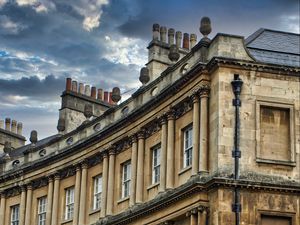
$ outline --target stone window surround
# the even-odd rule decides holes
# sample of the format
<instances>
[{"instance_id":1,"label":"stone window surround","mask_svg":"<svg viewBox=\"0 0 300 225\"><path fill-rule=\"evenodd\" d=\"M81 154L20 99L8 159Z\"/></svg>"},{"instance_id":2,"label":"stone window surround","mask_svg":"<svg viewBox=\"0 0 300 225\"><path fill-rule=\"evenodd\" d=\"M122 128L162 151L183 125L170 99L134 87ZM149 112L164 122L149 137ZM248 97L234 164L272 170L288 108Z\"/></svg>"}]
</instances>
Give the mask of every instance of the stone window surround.
<instances>
[{"instance_id":1,"label":"stone window surround","mask_svg":"<svg viewBox=\"0 0 300 225\"><path fill-rule=\"evenodd\" d=\"M295 155L295 124L294 107L294 103L292 100L282 99L267 97L263 97L257 96L256 102L256 106L255 111L256 109L255 121L256 125L255 129L256 141L256 162L258 163L275 164L289 166L296 166ZM263 158L261 158L261 152L260 145L261 147L260 138L260 110L261 106L275 107L278 108L289 109L290 119L290 156L288 161L275 160Z\"/></svg>"},{"instance_id":2,"label":"stone window surround","mask_svg":"<svg viewBox=\"0 0 300 225\"><path fill-rule=\"evenodd\" d=\"M189 164L187 164L187 153L190 152L190 154L192 154L193 144L191 142L191 145L186 147L186 134L187 132L191 132L190 135L193 135L193 129L192 124L190 124L186 126L181 130L182 134L182 166L182 170L184 170L186 168L191 167L192 163L192 158L193 156L191 155L191 158ZM193 140L193 136L192 139L190 140Z\"/></svg>"},{"instance_id":3,"label":"stone window surround","mask_svg":"<svg viewBox=\"0 0 300 225\"><path fill-rule=\"evenodd\" d=\"M256 212L258 220L257 222L259 222L256 224L260 225L262 224L261 220L262 216L267 215L265 216L284 217L291 218L292 222L291 225L295 225L296 223L296 213L290 212L273 211L263 210L257 209Z\"/></svg>"}]
</instances>

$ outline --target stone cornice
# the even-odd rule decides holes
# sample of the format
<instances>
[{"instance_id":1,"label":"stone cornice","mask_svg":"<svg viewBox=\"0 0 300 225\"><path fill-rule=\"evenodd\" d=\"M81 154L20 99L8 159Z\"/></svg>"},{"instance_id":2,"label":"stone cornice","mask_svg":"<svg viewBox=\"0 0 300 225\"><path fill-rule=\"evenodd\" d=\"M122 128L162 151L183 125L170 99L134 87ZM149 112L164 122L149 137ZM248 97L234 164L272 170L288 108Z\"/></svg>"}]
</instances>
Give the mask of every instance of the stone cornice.
<instances>
[{"instance_id":1,"label":"stone cornice","mask_svg":"<svg viewBox=\"0 0 300 225\"><path fill-rule=\"evenodd\" d=\"M236 180L230 178L214 177L204 177L196 176L191 178L188 182L176 188L157 195L157 197L147 202L134 206L119 214L112 216L108 217L98 221L95 225L115 225L128 224L131 222L149 214L160 210L183 199L190 197L193 194L202 192L203 193L207 193L210 191L220 188L225 188L232 189L232 187L238 187L242 192L243 190L250 191L263 191L287 193L295 193L295 195L300 194L300 186L295 183L295 185L270 183L258 182L254 180L247 180L245 179L236 181ZM208 204L203 203L199 209L209 211Z\"/></svg>"}]
</instances>

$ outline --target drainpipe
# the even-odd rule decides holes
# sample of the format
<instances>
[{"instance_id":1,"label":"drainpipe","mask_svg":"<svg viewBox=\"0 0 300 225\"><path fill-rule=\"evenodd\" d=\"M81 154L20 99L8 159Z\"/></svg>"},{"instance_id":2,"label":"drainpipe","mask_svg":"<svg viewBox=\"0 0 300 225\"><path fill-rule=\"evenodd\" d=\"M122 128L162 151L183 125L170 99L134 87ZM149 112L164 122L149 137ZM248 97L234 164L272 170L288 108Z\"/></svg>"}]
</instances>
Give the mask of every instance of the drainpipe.
<instances>
[{"instance_id":1,"label":"drainpipe","mask_svg":"<svg viewBox=\"0 0 300 225\"><path fill-rule=\"evenodd\" d=\"M233 100L233 105L235 108L235 122L234 143L234 148L232 152L232 156L234 159L234 179L236 182L239 178L239 158L241 158L241 152L239 148L240 136L240 122L239 111L239 107L241 107L241 103L240 96L242 88L243 83L244 82L240 79L238 74L234 74L234 79L231 83L233 92L235 96ZM234 199L233 197L234 202L232 205L232 210L235 214L235 217L236 225L240 225L240 214L241 210L240 197L240 193L238 188L237 185L234 189Z\"/></svg>"}]
</instances>

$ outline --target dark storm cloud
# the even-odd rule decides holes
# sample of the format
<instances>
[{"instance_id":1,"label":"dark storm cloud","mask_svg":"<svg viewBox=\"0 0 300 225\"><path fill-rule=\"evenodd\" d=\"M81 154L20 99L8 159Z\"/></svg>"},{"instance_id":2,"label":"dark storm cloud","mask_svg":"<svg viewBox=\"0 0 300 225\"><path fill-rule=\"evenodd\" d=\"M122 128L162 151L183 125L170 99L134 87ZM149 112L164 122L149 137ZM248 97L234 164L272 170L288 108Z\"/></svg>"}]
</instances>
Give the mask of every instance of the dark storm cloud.
<instances>
[{"instance_id":1,"label":"dark storm cloud","mask_svg":"<svg viewBox=\"0 0 300 225\"><path fill-rule=\"evenodd\" d=\"M199 23L202 16L209 16L212 21L213 30L212 35L218 32L231 33L247 36L261 27L294 32L293 27L289 25L288 17L294 15L299 16L299 2L298 0L258 0L254 1L242 0L225 0L221 1L217 0L205 1L188 0L184 1L174 1L168 0L164 1L154 0L149 5L142 1L137 1L140 11L138 14L127 18L123 24L119 26L119 31L123 34L132 37L138 37L149 41L152 24L156 22L167 27L173 27L184 32L192 32L198 34ZM292 21L299 26L299 17L297 21ZM287 19L286 23L283 21Z\"/></svg>"}]
</instances>

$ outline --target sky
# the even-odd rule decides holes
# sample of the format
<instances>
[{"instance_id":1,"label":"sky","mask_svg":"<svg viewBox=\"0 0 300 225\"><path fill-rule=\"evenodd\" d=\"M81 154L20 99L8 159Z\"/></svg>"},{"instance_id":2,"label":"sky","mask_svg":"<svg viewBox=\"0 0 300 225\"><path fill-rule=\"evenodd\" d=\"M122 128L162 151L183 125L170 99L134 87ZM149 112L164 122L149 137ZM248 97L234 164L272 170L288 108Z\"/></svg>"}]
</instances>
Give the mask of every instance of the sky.
<instances>
[{"instance_id":1,"label":"sky","mask_svg":"<svg viewBox=\"0 0 300 225\"><path fill-rule=\"evenodd\" d=\"M60 105L60 95L65 88L65 77L70 77L78 81L108 90L118 85L123 93L140 87L139 76L139 71L147 62L147 46L152 38L152 24L155 23L184 32L197 34L199 40L201 36L199 32L200 19L204 16L210 17L212 24L211 39L217 33L224 33L241 35L246 37L260 28L266 28L290 32L299 33L299 0L180 0L44 0L0 0L0 120L9 117L23 123L23 134L28 140L31 129L37 130L39 139L57 133L56 127Z\"/></svg>"}]
</instances>

